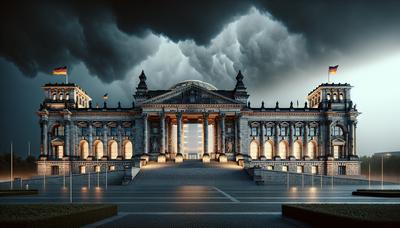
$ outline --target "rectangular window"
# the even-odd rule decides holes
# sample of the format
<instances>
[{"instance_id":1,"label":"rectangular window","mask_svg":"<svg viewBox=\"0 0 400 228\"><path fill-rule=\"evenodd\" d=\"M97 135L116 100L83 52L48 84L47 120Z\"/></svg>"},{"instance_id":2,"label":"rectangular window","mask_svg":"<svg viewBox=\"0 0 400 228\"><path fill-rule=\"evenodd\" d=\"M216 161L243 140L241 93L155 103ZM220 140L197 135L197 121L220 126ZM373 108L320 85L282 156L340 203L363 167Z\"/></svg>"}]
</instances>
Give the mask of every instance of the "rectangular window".
<instances>
[{"instance_id":1,"label":"rectangular window","mask_svg":"<svg viewBox=\"0 0 400 228\"><path fill-rule=\"evenodd\" d=\"M96 136L101 136L102 134L102 128L101 127L97 127L96 130Z\"/></svg>"},{"instance_id":2,"label":"rectangular window","mask_svg":"<svg viewBox=\"0 0 400 228\"><path fill-rule=\"evenodd\" d=\"M296 172L299 173L303 173L303 166L297 166Z\"/></svg>"},{"instance_id":3,"label":"rectangular window","mask_svg":"<svg viewBox=\"0 0 400 228\"><path fill-rule=\"evenodd\" d=\"M311 169L311 173L313 174L317 174L318 172L318 167L316 166L312 166Z\"/></svg>"},{"instance_id":4,"label":"rectangular window","mask_svg":"<svg viewBox=\"0 0 400 228\"><path fill-rule=\"evenodd\" d=\"M301 134L301 128L300 127L296 127L295 130L295 136L300 136Z\"/></svg>"},{"instance_id":5,"label":"rectangular window","mask_svg":"<svg viewBox=\"0 0 400 228\"><path fill-rule=\"evenodd\" d=\"M281 127L280 130L280 135L282 136L286 136L286 127Z\"/></svg>"},{"instance_id":6,"label":"rectangular window","mask_svg":"<svg viewBox=\"0 0 400 228\"><path fill-rule=\"evenodd\" d=\"M338 175L346 175L346 166L338 166Z\"/></svg>"},{"instance_id":7,"label":"rectangular window","mask_svg":"<svg viewBox=\"0 0 400 228\"><path fill-rule=\"evenodd\" d=\"M315 136L316 134L316 128L315 127L311 127L309 130L309 135L311 136Z\"/></svg>"},{"instance_id":8,"label":"rectangular window","mask_svg":"<svg viewBox=\"0 0 400 228\"><path fill-rule=\"evenodd\" d=\"M127 127L125 127L124 130L124 132L126 136L130 136L131 134L131 128Z\"/></svg>"},{"instance_id":9,"label":"rectangular window","mask_svg":"<svg viewBox=\"0 0 400 228\"><path fill-rule=\"evenodd\" d=\"M268 165L267 168L267 170L273 170L273 166L272 165Z\"/></svg>"},{"instance_id":10,"label":"rectangular window","mask_svg":"<svg viewBox=\"0 0 400 228\"><path fill-rule=\"evenodd\" d=\"M115 167L116 166L113 165L109 166L109 171L115 171Z\"/></svg>"},{"instance_id":11,"label":"rectangular window","mask_svg":"<svg viewBox=\"0 0 400 228\"><path fill-rule=\"evenodd\" d=\"M152 132L155 134L159 133L158 132L158 128L157 127L153 127L155 128L152 128Z\"/></svg>"},{"instance_id":12,"label":"rectangular window","mask_svg":"<svg viewBox=\"0 0 400 228\"><path fill-rule=\"evenodd\" d=\"M273 134L273 128L271 127L267 127L266 130L266 135L268 136L272 136Z\"/></svg>"},{"instance_id":13,"label":"rectangular window","mask_svg":"<svg viewBox=\"0 0 400 228\"><path fill-rule=\"evenodd\" d=\"M256 127L252 127L251 130L251 135L253 136L257 136L257 128Z\"/></svg>"},{"instance_id":14,"label":"rectangular window","mask_svg":"<svg viewBox=\"0 0 400 228\"><path fill-rule=\"evenodd\" d=\"M287 172L288 170L288 166L284 165L283 167L282 165L282 170L283 172Z\"/></svg>"},{"instance_id":15,"label":"rectangular window","mask_svg":"<svg viewBox=\"0 0 400 228\"><path fill-rule=\"evenodd\" d=\"M117 131L116 127L111 127L111 134L112 136L116 136L117 135Z\"/></svg>"},{"instance_id":16,"label":"rectangular window","mask_svg":"<svg viewBox=\"0 0 400 228\"><path fill-rule=\"evenodd\" d=\"M81 134L84 136L88 135L88 128L86 127L82 127L81 130Z\"/></svg>"},{"instance_id":17,"label":"rectangular window","mask_svg":"<svg viewBox=\"0 0 400 228\"><path fill-rule=\"evenodd\" d=\"M86 167L84 166L80 166L79 169L79 173L81 174L85 174L86 172Z\"/></svg>"},{"instance_id":18,"label":"rectangular window","mask_svg":"<svg viewBox=\"0 0 400 228\"><path fill-rule=\"evenodd\" d=\"M100 172L100 170L101 170L99 165L96 165L95 168L95 172Z\"/></svg>"},{"instance_id":19,"label":"rectangular window","mask_svg":"<svg viewBox=\"0 0 400 228\"><path fill-rule=\"evenodd\" d=\"M227 128L227 132L228 134L232 133L232 128L230 127Z\"/></svg>"}]
</instances>

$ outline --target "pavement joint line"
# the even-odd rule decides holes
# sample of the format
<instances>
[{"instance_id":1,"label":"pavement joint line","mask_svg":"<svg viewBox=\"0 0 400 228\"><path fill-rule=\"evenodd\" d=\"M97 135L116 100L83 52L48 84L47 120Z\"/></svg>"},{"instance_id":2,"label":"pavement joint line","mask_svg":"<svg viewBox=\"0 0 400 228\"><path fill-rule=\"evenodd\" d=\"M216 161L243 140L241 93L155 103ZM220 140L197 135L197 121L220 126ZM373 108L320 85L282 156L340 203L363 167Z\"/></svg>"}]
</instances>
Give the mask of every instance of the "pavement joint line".
<instances>
[{"instance_id":1,"label":"pavement joint line","mask_svg":"<svg viewBox=\"0 0 400 228\"><path fill-rule=\"evenodd\" d=\"M211 211L207 212L202 212L196 211L188 212L170 211L172 212L121 212L118 214L131 215L281 215L281 211L271 212L215 212Z\"/></svg>"},{"instance_id":2,"label":"pavement joint line","mask_svg":"<svg viewBox=\"0 0 400 228\"><path fill-rule=\"evenodd\" d=\"M228 198L233 202L239 202L239 200L238 200L227 193L214 186L213 188L217 191L219 192Z\"/></svg>"}]
</instances>

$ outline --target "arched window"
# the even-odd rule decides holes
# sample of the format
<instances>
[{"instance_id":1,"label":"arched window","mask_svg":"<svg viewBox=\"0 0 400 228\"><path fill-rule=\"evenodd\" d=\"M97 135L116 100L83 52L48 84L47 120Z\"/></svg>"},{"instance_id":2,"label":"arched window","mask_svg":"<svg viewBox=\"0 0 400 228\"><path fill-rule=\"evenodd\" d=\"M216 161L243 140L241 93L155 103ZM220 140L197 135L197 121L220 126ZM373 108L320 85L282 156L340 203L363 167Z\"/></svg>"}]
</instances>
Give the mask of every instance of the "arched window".
<instances>
[{"instance_id":1,"label":"arched window","mask_svg":"<svg viewBox=\"0 0 400 228\"><path fill-rule=\"evenodd\" d=\"M250 145L250 157L255 160L256 159L258 159L259 150L259 146L257 142L254 140L253 140Z\"/></svg>"},{"instance_id":2,"label":"arched window","mask_svg":"<svg viewBox=\"0 0 400 228\"><path fill-rule=\"evenodd\" d=\"M331 95L328 93L326 96L326 98L328 101L331 100Z\"/></svg>"},{"instance_id":3,"label":"arched window","mask_svg":"<svg viewBox=\"0 0 400 228\"><path fill-rule=\"evenodd\" d=\"M266 143L265 141L264 148L264 153L266 157L266 159L272 159L273 155L273 146L271 141L267 141Z\"/></svg>"},{"instance_id":4,"label":"arched window","mask_svg":"<svg viewBox=\"0 0 400 228\"><path fill-rule=\"evenodd\" d=\"M281 141L279 144L279 155L281 159L286 159L287 157L287 143L285 141Z\"/></svg>"},{"instance_id":5,"label":"arched window","mask_svg":"<svg viewBox=\"0 0 400 228\"><path fill-rule=\"evenodd\" d=\"M63 94L62 91L59 95L59 100L63 100Z\"/></svg>"},{"instance_id":6,"label":"arched window","mask_svg":"<svg viewBox=\"0 0 400 228\"><path fill-rule=\"evenodd\" d=\"M314 141L310 141L308 144L307 149L308 147L308 151L307 155L311 158L309 159L314 159L316 158L317 148L316 143Z\"/></svg>"},{"instance_id":7,"label":"arched window","mask_svg":"<svg viewBox=\"0 0 400 228\"><path fill-rule=\"evenodd\" d=\"M132 142L130 140L126 140L124 146L124 159L131 159L133 155L133 149Z\"/></svg>"},{"instance_id":8,"label":"arched window","mask_svg":"<svg viewBox=\"0 0 400 228\"><path fill-rule=\"evenodd\" d=\"M65 99L68 100L69 100L69 93L66 93L65 95Z\"/></svg>"},{"instance_id":9,"label":"arched window","mask_svg":"<svg viewBox=\"0 0 400 228\"><path fill-rule=\"evenodd\" d=\"M56 125L55 127L54 125L53 131L53 135L56 136L64 136L64 126L62 125Z\"/></svg>"},{"instance_id":10,"label":"arched window","mask_svg":"<svg viewBox=\"0 0 400 228\"><path fill-rule=\"evenodd\" d=\"M280 136L286 136L287 133L286 128L285 126L281 126L280 129Z\"/></svg>"},{"instance_id":11,"label":"arched window","mask_svg":"<svg viewBox=\"0 0 400 228\"><path fill-rule=\"evenodd\" d=\"M81 140L80 145L80 153L81 159L87 159L87 158L89 155L89 145L87 141L85 140Z\"/></svg>"},{"instance_id":12,"label":"arched window","mask_svg":"<svg viewBox=\"0 0 400 228\"><path fill-rule=\"evenodd\" d=\"M55 100L57 100L57 94L55 93L52 94L52 99Z\"/></svg>"},{"instance_id":13,"label":"arched window","mask_svg":"<svg viewBox=\"0 0 400 228\"><path fill-rule=\"evenodd\" d=\"M333 100L336 101L337 99L337 94L335 92L333 95Z\"/></svg>"},{"instance_id":14,"label":"arched window","mask_svg":"<svg viewBox=\"0 0 400 228\"><path fill-rule=\"evenodd\" d=\"M95 155L97 159L101 159L102 158L104 154L103 149L103 145L102 141L98 140L97 139L94 143L94 147Z\"/></svg>"},{"instance_id":15,"label":"arched window","mask_svg":"<svg viewBox=\"0 0 400 228\"><path fill-rule=\"evenodd\" d=\"M344 98L343 93L340 93L339 96L339 100L342 101L343 101Z\"/></svg>"},{"instance_id":16,"label":"arched window","mask_svg":"<svg viewBox=\"0 0 400 228\"><path fill-rule=\"evenodd\" d=\"M110 158L112 159L116 159L118 155L118 144L115 140L111 140L109 143L109 148Z\"/></svg>"},{"instance_id":17,"label":"arched window","mask_svg":"<svg viewBox=\"0 0 400 228\"><path fill-rule=\"evenodd\" d=\"M298 141L297 141L293 144L293 148L294 154L295 159L301 159L302 155L302 146L300 142Z\"/></svg>"},{"instance_id":18,"label":"arched window","mask_svg":"<svg viewBox=\"0 0 400 228\"><path fill-rule=\"evenodd\" d=\"M332 135L335 136L342 136L343 134L343 130L339 125L338 127L337 125L333 127L332 131Z\"/></svg>"}]
</instances>

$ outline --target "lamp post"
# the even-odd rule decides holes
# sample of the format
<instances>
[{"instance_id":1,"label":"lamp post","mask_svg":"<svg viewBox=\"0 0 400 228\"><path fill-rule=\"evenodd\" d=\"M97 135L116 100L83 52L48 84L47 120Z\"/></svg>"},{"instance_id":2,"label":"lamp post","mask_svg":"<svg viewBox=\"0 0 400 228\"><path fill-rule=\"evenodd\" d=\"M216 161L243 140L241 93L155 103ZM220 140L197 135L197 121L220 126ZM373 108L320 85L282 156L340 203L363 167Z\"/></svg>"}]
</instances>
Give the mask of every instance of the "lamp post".
<instances>
[{"instance_id":1,"label":"lamp post","mask_svg":"<svg viewBox=\"0 0 400 228\"><path fill-rule=\"evenodd\" d=\"M384 176L383 172L384 168L383 164L384 165L383 161L385 156L388 157L390 157L390 154L388 153L386 154L382 154L381 159L381 189L383 189L384 181Z\"/></svg>"},{"instance_id":2,"label":"lamp post","mask_svg":"<svg viewBox=\"0 0 400 228\"><path fill-rule=\"evenodd\" d=\"M10 177L10 189L13 190L13 144L11 141L10 146L10 170L11 168Z\"/></svg>"}]
</instances>

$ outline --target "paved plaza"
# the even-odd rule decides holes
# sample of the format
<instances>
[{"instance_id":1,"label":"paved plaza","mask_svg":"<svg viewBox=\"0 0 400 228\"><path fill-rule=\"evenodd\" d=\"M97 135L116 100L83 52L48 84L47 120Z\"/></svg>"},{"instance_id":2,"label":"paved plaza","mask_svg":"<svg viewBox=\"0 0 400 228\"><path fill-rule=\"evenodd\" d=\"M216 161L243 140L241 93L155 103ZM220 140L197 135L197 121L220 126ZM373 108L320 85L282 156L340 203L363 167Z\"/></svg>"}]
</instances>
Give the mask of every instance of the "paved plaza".
<instances>
[{"instance_id":1,"label":"paved plaza","mask_svg":"<svg viewBox=\"0 0 400 228\"><path fill-rule=\"evenodd\" d=\"M256 185L242 168L233 163L223 164L216 163L204 164L199 161L186 161L181 164L168 163L164 164L151 163L143 168L131 184L126 186L116 185L108 185L105 190L104 181L100 181L100 188L95 188L96 178L92 178L92 187L88 189L87 182L81 181L74 183L73 199L74 203L112 203L118 205L119 215L99 222L89 226L112 227L128 226L133 227L281 227L304 226L306 225L281 217L281 205L285 203L392 203L394 199L352 196L351 192L359 187L364 188L368 186L322 186L304 186L268 185ZM0 203L69 203L68 178L67 179L67 188L63 189L62 184L51 184L37 196L4 197L0 199Z\"/></svg>"}]
</instances>

